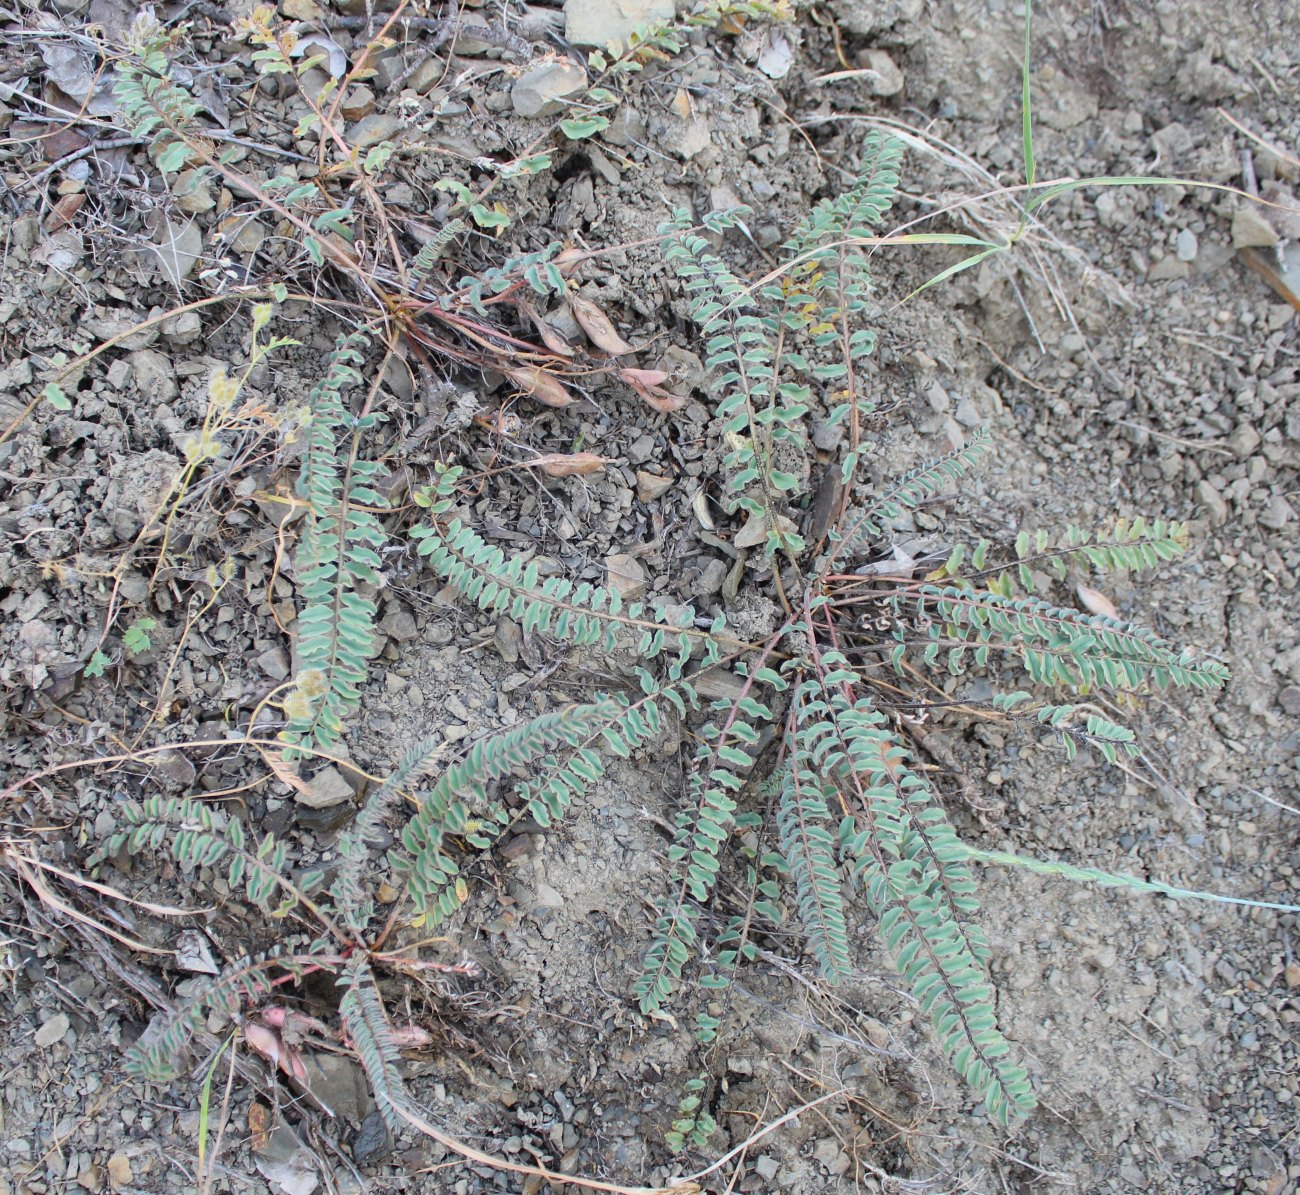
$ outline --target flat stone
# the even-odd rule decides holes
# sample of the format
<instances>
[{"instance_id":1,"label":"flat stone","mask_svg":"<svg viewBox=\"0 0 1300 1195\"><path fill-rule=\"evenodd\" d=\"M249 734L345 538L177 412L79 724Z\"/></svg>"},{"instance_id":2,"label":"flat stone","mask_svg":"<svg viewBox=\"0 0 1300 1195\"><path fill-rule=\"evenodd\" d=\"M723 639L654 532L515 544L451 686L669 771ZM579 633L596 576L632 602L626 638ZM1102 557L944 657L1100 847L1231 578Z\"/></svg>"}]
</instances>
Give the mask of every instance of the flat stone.
<instances>
[{"instance_id":1,"label":"flat stone","mask_svg":"<svg viewBox=\"0 0 1300 1195\"><path fill-rule=\"evenodd\" d=\"M381 628L389 638L398 643L403 643L416 638L419 633L415 618L409 611L398 608L390 611L379 624Z\"/></svg>"},{"instance_id":2,"label":"flat stone","mask_svg":"<svg viewBox=\"0 0 1300 1195\"><path fill-rule=\"evenodd\" d=\"M405 122L398 117L387 114L371 113L356 123L348 132L348 140L352 147L358 150L365 150L392 139L405 128Z\"/></svg>"},{"instance_id":3,"label":"flat stone","mask_svg":"<svg viewBox=\"0 0 1300 1195\"><path fill-rule=\"evenodd\" d=\"M365 1074L359 1064L341 1055L320 1053L304 1055L303 1061L307 1076L305 1086L336 1115L359 1125L375 1108Z\"/></svg>"},{"instance_id":4,"label":"flat stone","mask_svg":"<svg viewBox=\"0 0 1300 1195\"><path fill-rule=\"evenodd\" d=\"M711 597L720 591L727 578L729 569L726 562L715 557L709 559L701 571L696 585L695 592L697 597Z\"/></svg>"},{"instance_id":5,"label":"flat stone","mask_svg":"<svg viewBox=\"0 0 1300 1195\"><path fill-rule=\"evenodd\" d=\"M1292 686L1287 686L1280 691L1279 702L1284 712L1290 716L1300 715L1300 687ZM1288 970L1288 982L1290 986L1300 986L1300 964L1293 964ZM1294 981L1291 973L1294 969Z\"/></svg>"},{"instance_id":6,"label":"flat stone","mask_svg":"<svg viewBox=\"0 0 1300 1195\"><path fill-rule=\"evenodd\" d=\"M624 599L635 600L644 593L646 586L646 575L645 568L639 560L628 554L616 554L608 556L605 561L610 589L616 590Z\"/></svg>"},{"instance_id":7,"label":"flat stone","mask_svg":"<svg viewBox=\"0 0 1300 1195\"><path fill-rule=\"evenodd\" d=\"M535 900L537 910L555 911L563 908L565 901L561 893L548 883L541 882L536 885Z\"/></svg>"},{"instance_id":8,"label":"flat stone","mask_svg":"<svg viewBox=\"0 0 1300 1195\"><path fill-rule=\"evenodd\" d=\"M1261 212L1253 204L1237 209L1233 216L1231 230L1233 247L1238 249L1250 247L1270 247L1278 243L1279 237L1277 232Z\"/></svg>"},{"instance_id":9,"label":"flat stone","mask_svg":"<svg viewBox=\"0 0 1300 1195\"><path fill-rule=\"evenodd\" d=\"M696 156L712 144L711 126L707 120L700 118L687 125L670 149L684 160L688 160Z\"/></svg>"},{"instance_id":10,"label":"flat stone","mask_svg":"<svg viewBox=\"0 0 1300 1195\"><path fill-rule=\"evenodd\" d=\"M636 491L638 499L643 502L649 502L658 498L668 491L674 483L674 479L639 470L636 473Z\"/></svg>"},{"instance_id":11,"label":"flat stone","mask_svg":"<svg viewBox=\"0 0 1300 1195\"><path fill-rule=\"evenodd\" d=\"M173 186L177 209L192 216L212 210L216 203L211 176L192 169L181 172Z\"/></svg>"},{"instance_id":12,"label":"flat stone","mask_svg":"<svg viewBox=\"0 0 1300 1195\"><path fill-rule=\"evenodd\" d=\"M505 663L515 664L520 658L523 637L520 624L509 618L501 618L494 629L494 644Z\"/></svg>"},{"instance_id":13,"label":"flat stone","mask_svg":"<svg viewBox=\"0 0 1300 1195\"><path fill-rule=\"evenodd\" d=\"M811 438L815 447L822 451L831 452L835 451L844 438L845 432L844 421L840 420L834 423L824 420L819 420L812 423Z\"/></svg>"},{"instance_id":14,"label":"flat stone","mask_svg":"<svg viewBox=\"0 0 1300 1195\"><path fill-rule=\"evenodd\" d=\"M70 1028L70 1018L65 1014L59 1013L54 1015L44 1022L36 1032L34 1040L37 1047L44 1049L49 1047L62 1040L67 1034Z\"/></svg>"},{"instance_id":15,"label":"flat stone","mask_svg":"<svg viewBox=\"0 0 1300 1195\"><path fill-rule=\"evenodd\" d=\"M1179 260L1176 256L1168 255L1155 263L1147 272L1147 282L1156 282L1186 279L1190 273L1189 263Z\"/></svg>"},{"instance_id":16,"label":"flat stone","mask_svg":"<svg viewBox=\"0 0 1300 1195\"><path fill-rule=\"evenodd\" d=\"M489 27L488 23L480 14L466 13L460 17L453 49L456 54L463 56L483 56L496 47L496 41L485 40L482 36L477 35L478 31L486 31Z\"/></svg>"},{"instance_id":17,"label":"flat stone","mask_svg":"<svg viewBox=\"0 0 1300 1195\"><path fill-rule=\"evenodd\" d=\"M556 61L528 70L516 80L511 90L511 101L517 114L526 117L550 116L564 110L563 100L586 91L588 82L586 71L575 63Z\"/></svg>"},{"instance_id":18,"label":"flat stone","mask_svg":"<svg viewBox=\"0 0 1300 1195\"><path fill-rule=\"evenodd\" d=\"M179 314L163 322L161 331L170 343L180 346L189 344L198 339L202 331L202 321L198 311L187 311Z\"/></svg>"},{"instance_id":19,"label":"flat stone","mask_svg":"<svg viewBox=\"0 0 1300 1195\"><path fill-rule=\"evenodd\" d=\"M968 396L963 396L959 400L954 413L955 420L965 428L975 428L983 422L982 417L972 399Z\"/></svg>"},{"instance_id":20,"label":"flat stone","mask_svg":"<svg viewBox=\"0 0 1300 1195\"><path fill-rule=\"evenodd\" d=\"M1229 516L1229 509L1226 501L1216 488L1207 480L1202 480L1197 483L1196 492L1197 501L1205 508L1206 514L1212 526L1221 527L1226 523Z\"/></svg>"},{"instance_id":21,"label":"flat stone","mask_svg":"<svg viewBox=\"0 0 1300 1195\"><path fill-rule=\"evenodd\" d=\"M565 39L576 46L607 47L611 41L626 42L632 32L654 24L671 22L675 16L674 0L565 0L563 7L565 18Z\"/></svg>"},{"instance_id":22,"label":"flat stone","mask_svg":"<svg viewBox=\"0 0 1300 1195\"><path fill-rule=\"evenodd\" d=\"M366 86L356 86L350 88L341 104L340 109L346 120L353 121L359 121L373 112L376 105L376 98L374 92Z\"/></svg>"},{"instance_id":23,"label":"flat stone","mask_svg":"<svg viewBox=\"0 0 1300 1195\"><path fill-rule=\"evenodd\" d=\"M868 49L860 60L866 68L874 73L866 79L870 94L880 97L894 96L903 90L905 81L904 74L887 52L879 49Z\"/></svg>"},{"instance_id":24,"label":"flat stone","mask_svg":"<svg viewBox=\"0 0 1300 1195\"><path fill-rule=\"evenodd\" d=\"M274 647L260 654L256 660L257 665L269 678L278 682L286 679L290 676L291 663L287 652L282 647Z\"/></svg>"},{"instance_id":25,"label":"flat stone","mask_svg":"<svg viewBox=\"0 0 1300 1195\"><path fill-rule=\"evenodd\" d=\"M1258 524L1270 530L1280 530L1290 522L1294 512L1287 500L1280 495L1272 497L1264 511L1258 516Z\"/></svg>"},{"instance_id":26,"label":"flat stone","mask_svg":"<svg viewBox=\"0 0 1300 1195\"><path fill-rule=\"evenodd\" d=\"M1259 447L1262 441L1259 431L1250 422L1243 422L1237 426L1227 440L1227 447L1240 459L1246 459L1253 455Z\"/></svg>"},{"instance_id":27,"label":"flat stone","mask_svg":"<svg viewBox=\"0 0 1300 1195\"><path fill-rule=\"evenodd\" d=\"M281 10L286 19L302 21L317 21L323 19L324 13L315 0L282 0Z\"/></svg>"},{"instance_id":28,"label":"flat stone","mask_svg":"<svg viewBox=\"0 0 1300 1195\"><path fill-rule=\"evenodd\" d=\"M295 790L296 801L312 809L327 809L341 804L352 799L354 795L352 787L336 767L328 766L316 774L307 784L305 791Z\"/></svg>"},{"instance_id":29,"label":"flat stone","mask_svg":"<svg viewBox=\"0 0 1300 1195\"><path fill-rule=\"evenodd\" d=\"M646 134L645 122L638 111L628 101L620 105L602 134L603 141L614 146L622 147L643 141Z\"/></svg>"},{"instance_id":30,"label":"flat stone","mask_svg":"<svg viewBox=\"0 0 1300 1195\"><path fill-rule=\"evenodd\" d=\"M231 243L232 250L242 255L251 255L259 248L268 235L266 227L259 221L238 218L238 229Z\"/></svg>"},{"instance_id":31,"label":"flat stone","mask_svg":"<svg viewBox=\"0 0 1300 1195\"><path fill-rule=\"evenodd\" d=\"M1175 255L1179 261L1190 263L1196 259L1199 247L1196 234L1189 229L1181 229L1176 236Z\"/></svg>"}]
</instances>

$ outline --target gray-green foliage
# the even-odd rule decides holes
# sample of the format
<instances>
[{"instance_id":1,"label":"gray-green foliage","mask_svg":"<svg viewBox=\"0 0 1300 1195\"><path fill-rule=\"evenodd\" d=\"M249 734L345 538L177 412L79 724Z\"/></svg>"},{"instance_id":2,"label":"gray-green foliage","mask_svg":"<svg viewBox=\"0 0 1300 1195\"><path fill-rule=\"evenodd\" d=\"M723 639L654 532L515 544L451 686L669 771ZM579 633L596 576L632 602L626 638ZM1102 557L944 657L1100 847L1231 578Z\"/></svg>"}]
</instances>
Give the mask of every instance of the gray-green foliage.
<instances>
[{"instance_id":1,"label":"gray-green foliage","mask_svg":"<svg viewBox=\"0 0 1300 1195\"><path fill-rule=\"evenodd\" d=\"M693 611L625 609L612 592L550 577L488 545L451 513L454 487L446 474L432 497L432 520L419 532L420 550L437 572L488 613L508 613L535 632L615 650L634 632L648 659L668 650L672 663L662 680L638 673L656 718L670 710L681 717L697 705L687 660L733 664L743 677L742 695L704 711L696 757L669 851L667 880L634 994L645 1012L657 1012L692 974L706 990L723 991L736 967L753 956L753 933L782 916L776 897L787 884L812 957L831 981L851 974L858 962L843 891L847 877L874 918L882 946L930 1021L939 1045L997 1122L1009 1123L1034 1108L1033 1088L996 1022L972 859L993 860L963 841L900 739L879 674L882 662L904 678L913 668L1020 670L1033 688L1066 690L1066 702L1043 701L1027 688L998 695L993 706L1058 735L1067 753L1092 745L1110 760L1137 751L1132 732L1106 717L1086 697L1099 691L1218 687L1227 677L1221 666L1176 649L1145 628L1056 605L1033 592L1041 573L1063 579L1073 568L1145 569L1175 558L1186 544L1179 526L1123 520L1096 532L1017 538L1012 562L989 566L991 543L955 552L932 579L883 584L860 600L884 650L855 658L844 648L833 577L836 564L884 545L893 521L969 473L992 443L988 433L890 483L864 488L821 561L811 562L795 523L800 483L787 462L808 454L808 425L817 413L852 430L840 468L845 482L858 481L862 420L875 409L860 383L863 360L873 349L869 279L862 249L890 202L900 161L897 144L873 134L855 187L815 208L785 246L787 267L758 289L743 281L682 213L665 229L667 257L689 292L714 373L728 510L763 524L765 556L793 563L806 588L793 595L789 622L763 647L730 641L720 619L705 630ZM770 805L776 851L741 861L750 908L723 919L704 971L695 970L727 851L740 827L757 828ZM776 729L780 764L770 785L749 780L768 727ZM696 1023L702 1041L717 1034L719 1017L703 1012ZM603 745L620 753L639 744L616 731ZM736 217L714 213L704 228L723 232Z\"/></svg>"},{"instance_id":2,"label":"gray-green foliage","mask_svg":"<svg viewBox=\"0 0 1300 1195\"><path fill-rule=\"evenodd\" d=\"M373 647L376 597L387 537L376 513L388 505L378 487L384 472L380 465L359 456L364 438L383 418L377 411L354 416L344 407L342 393L358 384L367 337L357 333L341 338L327 361L326 374L311 391L305 449L296 489L307 507L296 559L296 574L303 605L298 617L296 689L285 702L288 723L282 737L296 747L327 746L337 740L347 714L357 705Z\"/></svg>"},{"instance_id":3,"label":"gray-green foliage","mask_svg":"<svg viewBox=\"0 0 1300 1195\"><path fill-rule=\"evenodd\" d=\"M1034 588L1083 568L1156 568L1184 550L1186 531L1174 523L1117 522L1103 529L959 548L927 579L883 578L864 590L842 590L846 561L887 548L891 522L973 469L991 441L983 432L963 448L882 485L863 481L864 359L872 348L870 283L861 247L885 213L897 182L898 145L873 134L855 187L815 208L786 245L787 269L755 291L680 216L665 231L667 256L688 289L718 381L717 414L731 511L764 522L763 558L786 575L787 620L765 644L735 638L724 617L665 602L626 602L617 590L552 575L488 542L457 511L462 469L447 465L418 500L428 517L412 534L420 557L484 615L512 617L528 634L635 660L629 689L593 694L583 703L547 711L448 760L434 737L413 747L340 837L334 883L269 877L287 861L273 838L249 848L238 825L191 801L128 806L128 827L109 847L164 846L187 867L225 866L227 883L272 916L298 908L323 931L300 951L244 963L214 984L206 1003L233 1012L241 994L308 963L335 972L344 991L339 1011L392 1125L405 1096L377 980L383 966L371 880L385 823L401 821L396 844L383 856L411 921L427 933L467 899L465 864L525 815L548 827L604 778L607 757L633 758L673 721L692 721L698 744L674 828L650 937L633 993L644 1013L657 1014L685 984L722 999L736 969L756 958L755 937L780 925L787 890L813 960L830 982L853 975L861 960L845 892L857 892L884 951L926 1016L939 1046L998 1123L1010 1123L1034 1108L1033 1088L996 1021L973 862L1020 862L962 841L936 792L909 756L890 697L919 669L962 675L979 668L1015 682L990 702L1005 715L1056 734L1067 753L1093 746L1109 759L1137 751L1133 734L1096 707L1099 692L1221 687L1226 671L1126 622L1055 605ZM297 708L286 737L298 751L337 737L365 675L382 533L377 472L357 451L366 422L348 414L340 395L357 380L360 344L343 340L315 392L299 493L311 510L297 558L303 595ZM797 531L799 488L784 461L807 450L812 417L842 421L850 432L839 468L856 502L817 561ZM187 1005L169 1027L165 1050L146 1049L136 1063L162 1078L202 1019ZM670 1142L699 1144L710 1128L692 1089ZM700 693L701 672L726 666L741 679L737 697L707 702ZM535 270L537 289L553 283L549 249L511 270ZM702 1043L717 1036L723 1015L706 1008L695 1021ZM1050 862L1024 862L1043 871L1141 885ZM739 912L718 897L725 868L744 899ZM722 232L735 218L715 213L705 226Z\"/></svg>"}]
</instances>

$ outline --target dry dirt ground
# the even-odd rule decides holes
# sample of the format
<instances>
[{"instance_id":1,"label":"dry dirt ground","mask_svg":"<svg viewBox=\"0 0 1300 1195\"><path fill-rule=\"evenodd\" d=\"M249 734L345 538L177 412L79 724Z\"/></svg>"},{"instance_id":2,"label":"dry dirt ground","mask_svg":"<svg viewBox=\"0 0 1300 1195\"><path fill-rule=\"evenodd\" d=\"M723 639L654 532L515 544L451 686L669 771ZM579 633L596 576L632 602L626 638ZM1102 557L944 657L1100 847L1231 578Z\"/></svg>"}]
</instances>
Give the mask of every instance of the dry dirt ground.
<instances>
[{"instance_id":1,"label":"dry dirt ground","mask_svg":"<svg viewBox=\"0 0 1300 1195\"><path fill-rule=\"evenodd\" d=\"M836 989L820 983L796 938L772 934L730 995L721 1039L702 1053L684 1026L639 1017L630 997L689 745L674 738L613 769L599 791L548 834L521 834L472 870L469 902L446 927L445 960L474 959L479 973L394 997L438 1038L404 1064L413 1089L441 1126L492 1155L638 1184L696 1171L794 1107L833 1096L754 1142L705 1180L711 1191L1294 1192L1300 1182L1300 957L1295 915L1127 894L990 869L980 879L1004 1030L1025 1052L1042 1106L1012 1137L995 1132L952 1077L857 917L858 976ZM912 247L876 253L880 348L870 383L897 412L874 446L873 475L946 451L984 423L998 444L991 465L958 495L915 516L918 538L942 526L1008 541L1021 524L1091 526L1120 511L1191 520L1194 550L1178 565L1108 592L1122 613L1227 661L1235 679L1224 694L1150 701L1134 711L1145 755L1128 768L1061 760L1051 744L952 716L926 723L926 746L960 830L980 843L1274 903L1300 903L1299 340L1295 310L1236 250L1259 231L1224 190L1088 189L1057 202L1018 251L900 303L954 257ZM204 412L211 367L246 359L249 304L236 298L150 325L82 370L68 411L32 401L54 366L156 312L279 276L300 250L271 220L227 196L179 194L124 135L97 77L127 6L60 0L0 9L3 259L0 484L0 766L5 782L126 748L242 735L261 699L288 674L295 591L278 564L276 508L255 498L269 424L243 430L231 490L199 478L160 576L156 540L136 545ZM558 236L596 247L639 241L579 276L649 368L667 362L693 402L666 416L613 389L576 413L527 408L504 457L587 448L614 460L602 475L549 482L505 472L484 489L473 516L503 543L529 542L563 569L597 579L610 555L635 551L652 589L762 625L764 596L728 589L730 525L705 538L692 501L717 465L693 330L651 234L671 206L751 205L750 242L727 240L739 266L753 272L810 202L842 185L872 120L912 130L896 222L949 208L942 230L1003 228L1006 206L975 198L1019 171L1022 14L1007 0L830 0L800 11L776 50L767 25L692 34L681 53L642 72L604 136L554 149L554 168L503 188L507 247L531 250ZM153 755L146 766L73 768L5 793L0 1192L194 1190L200 1078L160 1090L125 1077L120 1056L151 1016L141 985L172 999L197 981L177 964L177 923L72 884L83 865L129 795L219 792L292 843L298 867L325 853L351 803L310 810L244 749ZM1299 239L1300 43L1295 0L1229 5L1063 1L1036 14L1032 53L1040 178L1155 173L1259 190L1282 206L1260 210L1283 239ZM375 773L432 730L454 748L601 680L457 606L407 550L384 562L383 647L346 740L353 759ZM467 13L512 36L457 45L415 28L369 86L386 133L419 142L392 173L392 204L439 219L450 200L431 185L479 156L516 157L547 124L515 112L509 89L531 60L565 52L558 11L490 3ZM326 1059L333 1121L263 1082L217 1080L210 1142L225 1121L211 1190L476 1192L542 1189L409 1136L386 1142L348 1063ZM190 24L187 56L210 125L255 144L285 116L284 79L257 84L223 3L167 4L157 18ZM500 403L481 374L451 374L451 393L393 370L380 398L391 420L387 451L422 481L441 452L495 452L489 432L454 413ZM144 855L100 878L143 900L210 910L183 921L219 959L268 942L171 866ZM302 399L336 330L319 308L287 303L272 330L302 341L253 373L251 390L272 414ZM699 1153L675 1158L662 1141L687 1078L704 1072L719 1130ZM206 566L231 557L240 569L211 611L192 605ZM303 1143L260 1140L255 1105L275 1098ZM86 916L158 951L147 955L77 926ZM329 9L323 23L344 53L361 35ZM150 618L148 650L127 652L122 630ZM660 498L638 493L637 470L673 479ZM84 671L101 641L113 661L98 679ZM284 16L312 17L317 5L284 0Z\"/></svg>"}]
</instances>

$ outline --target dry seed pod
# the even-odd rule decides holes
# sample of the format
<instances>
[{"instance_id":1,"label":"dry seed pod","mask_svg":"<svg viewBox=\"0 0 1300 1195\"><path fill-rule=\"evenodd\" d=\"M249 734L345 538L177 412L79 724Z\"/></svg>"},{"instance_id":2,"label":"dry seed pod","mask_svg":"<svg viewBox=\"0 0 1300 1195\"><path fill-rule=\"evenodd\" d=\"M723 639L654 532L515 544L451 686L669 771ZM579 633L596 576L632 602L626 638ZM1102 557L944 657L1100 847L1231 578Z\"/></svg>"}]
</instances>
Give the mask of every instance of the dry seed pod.
<instances>
[{"instance_id":1,"label":"dry seed pod","mask_svg":"<svg viewBox=\"0 0 1300 1195\"><path fill-rule=\"evenodd\" d=\"M673 413L686 405L687 399L663 389L660 384L668 378L668 374L661 370L646 370L627 367L616 371L619 378L631 387L647 404L660 413Z\"/></svg>"},{"instance_id":2,"label":"dry seed pod","mask_svg":"<svg viewBox=\"0 0 1300 1195\"><path fill-rule=\"evenodd\" d=\"M508 367L500 366L500 370L508 379L529 395L545 405L558 408L572 404L575 400L554 375L537 366L525 367Z\"/></svg>"},{"instance_id":3,"label":"dry seed pod","mask_svg":"<svg viewBox=\"0 0 1300 1195\"><path fill-rule=\"evenodd\" d=\"M1079 598L1086 610L1093 614L1112 619L1119 619L1119 614L1112 601L1102 592L1079 582L1076 587L1076 591Z\"/></svg>"},{"instance_id":4,"label":"dry seed pod","mask_svg":"<svg viewBox=\"0 0 1300 1195\"><path fill-rule=\"evenodd\" d=\"M543 343L548 350L558 356L572 358L575 354L575 350L566 338L546 321L530 304L520 301L518 305L520 310L532 323Z\"/></svg>"},{"instance_id":5,"label":"dry seed pod","mask_svg":"<svg viewBox=\"0 0 1300 1195\"><path fill-rule=\"evenodd\" d=\"M619 355L634 352L634 348L619 335L612 322L595 303L578 295L569 295L568 302L575 318L595 346L612 355Z\"/></svg>"},{"instance_id":6,"label":"dry seed pod","mask_svg":"<svg viewBox=\"0 0 1300 1195\"><path fill-rule=\"evenodd\" d=\"M548 454L528 462L530 466L540 468L542 472L551 477L559 478L571 476L586 475L602 471L605 465L612 462L613 458L606 458L590 452L580 452L569 454Z\"/></svg>"}]
</instances>

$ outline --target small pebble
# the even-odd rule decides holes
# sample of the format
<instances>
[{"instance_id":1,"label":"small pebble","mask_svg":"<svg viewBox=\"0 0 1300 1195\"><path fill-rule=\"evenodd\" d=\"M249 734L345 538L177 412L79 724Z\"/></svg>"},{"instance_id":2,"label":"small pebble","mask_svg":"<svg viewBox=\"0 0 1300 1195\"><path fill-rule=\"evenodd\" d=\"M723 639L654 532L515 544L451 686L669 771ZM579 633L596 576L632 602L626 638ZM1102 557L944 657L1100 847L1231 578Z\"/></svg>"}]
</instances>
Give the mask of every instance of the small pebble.
<instances>
[{"instance_id":1,"label":"small pebble","mask_svg":"<svg viewBox=\"0 0 1300 1195\"><path fill-rule=\"evenodd\" d=\"M66 1014L58 1013L51 1017L42 1024L35 1034L35 1044L40 1048L44 1049L62 1040L68 1032L70 1027L70 1020Z\"/></svg>"},{"instance_id":2,"label":"small pebble","mask_svg":"<svg viewBox=\"0 0 1300 1195\"><path fill-rule=\"evenodd\" d=\"M1195 260L1198 252L1198 240L1194 232L1188 229L1183 229L1177 234L1175 246L1175 253L1178 260L1189 263Z\"/></svg>"}]
</instances>

